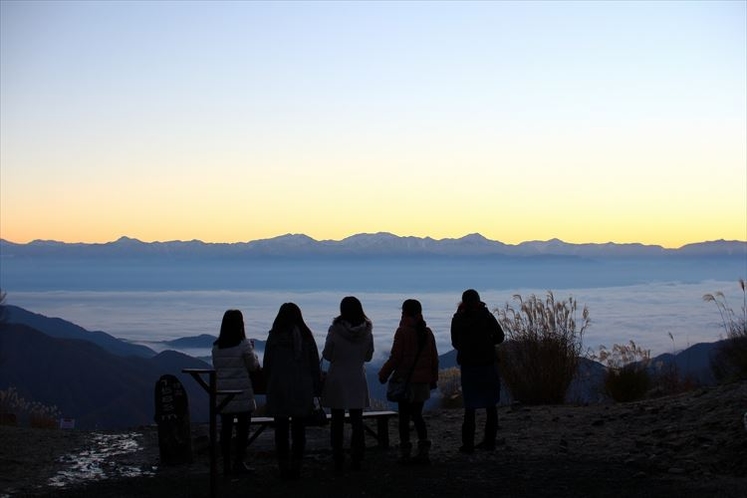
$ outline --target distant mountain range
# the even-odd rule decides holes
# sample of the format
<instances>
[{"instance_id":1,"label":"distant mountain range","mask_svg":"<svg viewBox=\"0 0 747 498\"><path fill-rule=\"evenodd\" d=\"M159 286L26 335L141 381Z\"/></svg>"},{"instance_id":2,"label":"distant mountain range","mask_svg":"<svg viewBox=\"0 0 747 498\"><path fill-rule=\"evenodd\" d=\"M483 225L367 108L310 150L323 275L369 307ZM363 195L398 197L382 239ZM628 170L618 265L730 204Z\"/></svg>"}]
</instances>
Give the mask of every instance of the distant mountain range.
<instances>
[{"instance_id":1,"label":"distant mountain range","mask_svg":"<svg viewBox=\"0 0 747 498\"><path fill-rule=\"evenodd\" d=\"M189 375L182 373L183 368L210 368L205 361L174 351L167 351L157 354L148 348L133 345L101 332L90 332L62 319L45 317L14 306L6 306L5 319L0 325L0 391L14 386L22 398L60 407L63 416L76 419L76 428L116 429L152 424L154 413L154 390L156 382L162 374L172 374L180 379L188 392L192 422L206 422L208 405L206 393ZM658 366L675 364L681 377L705 384L714 383L710 369L710 360L718 343L694 345L679 353L657 356L650 364ZM578 377L570 387L567 399L571 402L596 402L600 399L599 388L605 367L594 361L582 358ZM377 374L380 364L367 365L367 376L372 399L385 399L385 386L378 383ZM212 343L215 337L203 335L175 340L172 344L203 347ZM457 366L454 350L440 356L440 369ZM437 390L428 406L438 402ZM504 393L503 403L511 399Z\"/></svg>"},{"instance_id":2,"label":"distant mountain range","mask_svg":"<svg viewBox=\"0 0 747 498\"><path fill-rule=\"evenodd\" d=\"M268 256L292 257L315 256L495 256L529 257L536 256L611 257L653 257L673 255L697 257L728 256L747 256L747 241L734 241L718 240L685 245L677 249L667 249L657 245L602 243L571 244L555 239L544 241L530 241L512 245L488 239L479 234L472 234L456 239L440 239L399 236L384 232L372 234L357 234L338 241L330 240L317 240L302 234L288 234L268 239L233 243L207 243L197 240L187 241L154 242L148 243L126 237L107 243L67 243L38 240L25 244L19 244L0 239L0 258L41 258L45 257L100 258L171 258L175 259L204 258L244 258Z\"/></svg>"},{"instance_id":3,"label":"distant mountain range","mask_svg":"<svg viewBox=\"0 0 747 498\"><path fill-rule=\"evenodd\" d=\"M5 320L10 323L17 323L26 325L53 338L82 340L93 343L111 354L124 357L133 356L144 358L151 358L157 355L155 351L145 346L130 343L101 331L89 331L77 325L59 318L51 318L40 314L34 313L13 305L4 305Z\"/></svg>"}]
</instances>

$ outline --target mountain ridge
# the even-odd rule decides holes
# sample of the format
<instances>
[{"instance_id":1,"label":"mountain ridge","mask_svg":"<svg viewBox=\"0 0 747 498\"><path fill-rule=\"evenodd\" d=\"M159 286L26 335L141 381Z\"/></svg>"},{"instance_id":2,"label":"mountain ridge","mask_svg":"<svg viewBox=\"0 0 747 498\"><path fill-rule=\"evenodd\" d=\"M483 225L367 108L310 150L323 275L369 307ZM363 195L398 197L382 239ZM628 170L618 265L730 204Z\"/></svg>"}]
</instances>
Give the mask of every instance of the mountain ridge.
<instances>
[{"instance_id":1,"label":"mountain ridge","mask_svg":"<svg viewBox=\"0 0 747 498\"><path fill-rule=\"evenodd\" d=\"M244 242L222 243L203 242L199 240L183 241L178 240L147 242L124 236L115 241L103 243L69 243L45 240L37 240L22 244L0 239L0 258L59 256L80 257L228 257L246 258L268 256L405 256L508 256L521 257L544 256L595 257L726 256L747 256L747 241L721 239L688 244L675 249L639 243L568 243L556 238L544 241L532 240L513 245L488 239L477 232L458 238L434 239L430 237L399 236L386 232L355 234L340 240L317 240L305 234L286 234L275 237Z\"/></svg>"}]
</instances>

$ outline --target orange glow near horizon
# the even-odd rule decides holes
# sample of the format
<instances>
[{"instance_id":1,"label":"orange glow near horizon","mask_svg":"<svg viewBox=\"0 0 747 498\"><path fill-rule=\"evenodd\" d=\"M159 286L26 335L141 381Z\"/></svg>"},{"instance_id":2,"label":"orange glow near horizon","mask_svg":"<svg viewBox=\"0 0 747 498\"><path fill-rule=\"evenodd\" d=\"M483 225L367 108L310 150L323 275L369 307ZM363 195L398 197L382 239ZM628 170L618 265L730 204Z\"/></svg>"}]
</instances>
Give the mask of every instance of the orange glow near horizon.
<instances>
[{"instance_id":1,"label":"orange glow near horizon","mask_svg":"<svg viewBox=\"0 0 747 498\"><path fill-rule=\"evenodd\" d=\"M0 238L21 244L37 239L105 244L126 235L146 242L197 239L206 242L243 242L299 232L318 240L339 240L355 234L380 232L444 239L475 233L509 244L556 238L571 243L639 243L673 248L710 240L747 240L747 2L362 2L298 2L292 8L277 2L0 2Z\"/></svg>"}]
</instances>

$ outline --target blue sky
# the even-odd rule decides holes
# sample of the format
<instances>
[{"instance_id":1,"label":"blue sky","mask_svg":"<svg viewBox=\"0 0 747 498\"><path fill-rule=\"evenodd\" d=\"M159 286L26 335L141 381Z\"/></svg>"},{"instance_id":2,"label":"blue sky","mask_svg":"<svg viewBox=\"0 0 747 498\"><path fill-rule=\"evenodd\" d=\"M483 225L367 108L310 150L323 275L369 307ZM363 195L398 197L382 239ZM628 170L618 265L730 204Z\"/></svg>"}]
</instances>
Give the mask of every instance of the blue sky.
<instances>
[{"instance_id":1,"label":"blue sky","mask_svg":"<svg viewBox=\"0 0 747 498\"><path fill-rule=\"evenodd\" d=\"M0 10L0 237L19 243L35 239L100 242L126 235L146 240L240 241L297 233L336 240L358 232L388 231L401 235L456 237L475 232L509 243L557 237L570 242L643 242L675 247L691 242L721 238L747 240L747 15L744 2L45 2L1 2Z\"/></svg>"}]
</instances>

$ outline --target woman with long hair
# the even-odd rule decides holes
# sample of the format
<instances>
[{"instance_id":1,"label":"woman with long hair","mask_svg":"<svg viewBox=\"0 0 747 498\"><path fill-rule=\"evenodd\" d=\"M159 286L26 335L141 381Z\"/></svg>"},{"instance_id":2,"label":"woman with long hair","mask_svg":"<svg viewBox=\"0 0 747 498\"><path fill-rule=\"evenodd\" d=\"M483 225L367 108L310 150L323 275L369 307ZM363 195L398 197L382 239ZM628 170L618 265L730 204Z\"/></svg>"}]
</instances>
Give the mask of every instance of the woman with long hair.
<instances>
[{"instance_id":1,"label":"woman with long hair","mask_svg":"<svg viewBox=\"0 0 747 498\"><path fill-rule=\"evenodd\" d=\"M300 477L301 465L306 443L305 420L314 407L314 396L319 394L321 386L321 378L318 349L311 331L304 321L299 307L293 303L284 303L280 308L268 336L264 356L264 368L267 378L266 408L268 415L273 416L275 421L275 444L281 479L296 479ZM289 443L289 430L292 441L292 447Z\"/></svg>"},{"instance_id":2,"label":"woman with long hair","mask_svg":"<svg viewBox=\"0 0 747 498\"><path fill-rule=\"evenodd\" d=\"M430 464L429 455L431 443L427 435L427 429L423 414L424 402L430 398L430 390L435 389L438 381L438 354L433 333L423 318L421 302L413 299L406 299L402 305L402 316L394 337L389 359L384 364L378 373L379 381L383 384L392 376L409 384L408 400L398 402L400 449L401 463ZM418 454L411 459L412 444L410 440L410 420L414 423L418 439Z\"/></svg>"},{"instance_id":3,"label":"woman with long hair","mask_svg":"<svg viewBox=\"0 0 747 498\"><path fill-rule=\"evenodd\" d=\"M340 472L344 467L343 436L345 410L349 412L352 429L351 440L351 469L360 471L365 450L364 430L362 417L363 409L370 406L369 393L364 364L372 359L374 348L371 320L364 313L361 302L355 296L347 296L340 302L340 313L333 321L328 331L322 355L330 364L324 385L321 404L331 409L331 444L335 469Z\"/></svg>"},{"instance_id":4,"label":"woman with long hair","mask_svg":"<svg viewBox=\"0 0 747 498\"><path fill-rule=\"evenodd\" d=\"M242 392L231 399L221 412L221 436L220 441L224 465L225 475L245 474L250 471L244 461L246 452L251 414L256 408L249 372L258 370L260 365L251 342L246 339L243 316L240 310L231 309L224 312L218 339L214 342L212 350L212 361L216 374L217 390L241 390ZM236 434L235 455L232 463L231 454L231 444L234 422L236 420Z\"/></svg>"}]
</instances>

